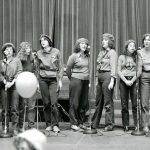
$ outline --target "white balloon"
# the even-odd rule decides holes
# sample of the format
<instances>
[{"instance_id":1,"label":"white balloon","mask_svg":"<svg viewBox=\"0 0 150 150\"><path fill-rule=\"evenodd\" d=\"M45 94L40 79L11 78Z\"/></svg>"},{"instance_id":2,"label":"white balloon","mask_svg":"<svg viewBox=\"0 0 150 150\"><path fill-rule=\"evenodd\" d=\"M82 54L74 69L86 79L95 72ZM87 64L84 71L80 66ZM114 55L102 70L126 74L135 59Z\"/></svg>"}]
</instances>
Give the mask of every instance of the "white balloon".
<instances>
[{"instance_id":1,"label":"white balloon","mask_svg":"<svg viewBox=\"0 0 150 150\"><path fill-rule=\"evenodd\" d=\"M36 77L33 73L29 72L23 72L21 73L20 73L16 79L16 87L18 94L24 98L31 98L35 93L38 87L38 81Z\"/></svg>"}]
</instances>

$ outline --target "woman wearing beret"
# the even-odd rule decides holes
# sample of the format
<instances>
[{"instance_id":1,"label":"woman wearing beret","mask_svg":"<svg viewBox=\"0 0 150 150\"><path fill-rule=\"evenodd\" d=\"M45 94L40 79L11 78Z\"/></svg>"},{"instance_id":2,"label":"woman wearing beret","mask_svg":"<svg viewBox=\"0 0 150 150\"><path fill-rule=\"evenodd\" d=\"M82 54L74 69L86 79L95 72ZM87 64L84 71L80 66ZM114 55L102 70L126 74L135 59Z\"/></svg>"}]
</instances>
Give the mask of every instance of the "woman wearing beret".
<instances>
[{"instance_id":1,"label":"woman wearing beret","mask_svg":"<svg viewBox=\"0 0 150 150\"><path fill-rule=\"evenodd\" d=\"M19 96L17 93L15 86L15 82L17 77L20 72L21 74L22 68L21 61L17 58L15 56L15 49L13 44L11 43L5 43L2 48L2 51L4 58L0 63L2 67L1 70L1 72L3 80L3 84L1 85L2 103L2 128L4 132L7 132L9 129L9 109L11 108L10 112L11 116L12 125L13 133L15 136L18 132L18 104ZM6 118L6 124L5 123L5 116ZM6 112L6 116L5 115ZM5 128L5 124L6 126Z\"/></svg>"},{"instance_id":2,"label":"woman wearing beret","mask_svg":"<svg viewBox=\"0 0 150 150\"><path fill-rule=\"evenodd\" d=\"M98 81L96 95L96 109L94 114L92 118L92 128L98 128L102 113L103 107L104 105L105 111L105 126L104 131L111 131L113 130L114 122L114 109L113 94L115 83L117 72L117 55L115 50L114 41L114 36L108 33L104 33L102 37L102 50L100 50L97 60L97 61Z\"/></svg>"},{"instance_id":3,"label":"woman wearing beret","mask_svg":"<svg viewBox=\"0 0 150 150\"><path fill-rule=\"evenodd\" d=\"M83 123L85 122L85 114L89 107L88 97L89 83L89 57L88 44L88 40L84 38L81 38L76 41L76 42L73 54L69 57L67 64L67 68L66 71L67 75L70 80L69 90L70 104L69 112L71 127L74 131L78 131L80 128L84 129L86 128Z\"/></svg>"},{"instance_id":4,"label":"woman wearing beret","mask_svg":"<svg viewBox=\"0 0 150 150\"><path fill-rule=\"evenodd\" d=\"M125 42L125 49L122 55L119 56L118 63L118 74L120 78L120 82L119 86L120 88L120 92L122 111L122 122L124 129L124 131L128 131L129 129L129 112L128 108L129 104L129 93L130 95L130 100L131 98L133 116L134 126L136 130L137 128L137 95L136 82L139 77L141 73L141 65L142 63L140 57L138 59L138 56L136 50L136 42L133 40L129 40Z\"/></svg>"},{"instance_id":5,"label":"woman wearing beret","mask_svg":"<svg viewBox=\"0 0 150 150\"><path fill-rule=\"evenodd\" d=\"M63 68L63 63L62 56L60 50L57 49L52 47L52 41L49 36L45 35L41 35L40 40L41 49L37 52L37 58L39 69L38 68L39 74L39 82L42 98L44 105L44 115L47 127L46 130L51 130L55 132L60 132L59 126L58 121L59 123L59 113L57 104L58 100L58 94L62 87L62 81L64 69Z\"/></svg>"}]
</instances>

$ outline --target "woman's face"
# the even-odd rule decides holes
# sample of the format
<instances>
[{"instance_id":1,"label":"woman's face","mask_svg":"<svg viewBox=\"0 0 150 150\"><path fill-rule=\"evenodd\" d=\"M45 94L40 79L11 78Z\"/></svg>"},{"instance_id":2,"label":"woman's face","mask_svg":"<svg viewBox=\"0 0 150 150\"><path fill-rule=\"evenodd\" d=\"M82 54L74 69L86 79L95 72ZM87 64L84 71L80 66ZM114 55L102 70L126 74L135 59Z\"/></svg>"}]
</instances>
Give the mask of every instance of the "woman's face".
<instances>
[{"instance_id":1,"label":"woman's face","mask_svg":"<svg viewBox=\"0 0 150 150\"><path fill-rule=\"evenodd\" d=\"M13 56L13 48L11 47L6 47L5 51L4 49L4 54L6 57L10 57Z\"/></svg>"},{"instance_id":2,"label":"woman's face","mask_svg":"<svg viewBox=\"0 0 150 150\"><path fill-rule=\"evenodd\" d=\"M146 36L144 40L144 46L146 47L150 47L150 36Z\"/></svg>"},{"instance_id":3,"label":"woman's face","mask_svg":"<svg viewBox=\"0 0 150 150\"><path fill-rule=\"evenodd\" d=\"M79 44L79 48L80 46L81 51L85 51L86 50L88 45L86 44L88 43L82 42Z\"/></svg>"},{"instance_id":4,"label":"woman's face","mask_svg":"<svg viewBox=\"0 0 150 150\"><path fill-rule=\"evenodd\" d=\"M109 39L105 37L102 39L102 47L106 49L107 48L109 47L108 44L109 43Z\"/></svg>"},{"instance_id":5,"label":"woman's face","mask_svg":"<svg viewBox=\"0 0 150 150\"><path fill-rule=\"evenodd\" d=\"M46 38L42 37L41 40L41 45L44 49L45 48L49 46L49 44Z\"/></svg>"},{"instance_id":6,"label":"woman's face","mask_svg":"<svg viewBox=\"0 0 150 150\"><path fill-rule=\"evenodd\" d=\"M29 47L28 45L25 49L25 53L26 55L30 55L31 51L30 45Z\"/></svg>"},{"instance_id":7,"label":"woman's face","mask_svg":"<svg viewBox=\"0 0 150 150\"><path fill-rule=\"evenodd\" d=\"M136 43L133 42L129 43L127 49L129 53L133 54L135 52L136 48L135 49L135 44Z\"/></svg>"}]
</instances>

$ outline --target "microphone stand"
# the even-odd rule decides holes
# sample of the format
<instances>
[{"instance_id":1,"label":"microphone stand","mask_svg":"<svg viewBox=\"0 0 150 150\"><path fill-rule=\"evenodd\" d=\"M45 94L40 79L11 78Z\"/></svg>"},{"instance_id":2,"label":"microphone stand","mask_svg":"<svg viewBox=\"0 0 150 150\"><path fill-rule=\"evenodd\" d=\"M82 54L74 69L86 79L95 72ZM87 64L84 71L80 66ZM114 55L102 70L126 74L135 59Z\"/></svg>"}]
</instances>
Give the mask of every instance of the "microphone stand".
<instances>
[{"instance_id":1,"label":"microphone stand","mask_svg":"<svg viewBox=\"0 0 150 150\"><path fill-rule=\"evenodd\" d=\"M136 87L137 101L137 129L131 132L131 135L138 136L146 135L145 134L145 132L140 129L140 121L141 113L140 106L141 102L140 104L139 90L139 81L136 81ZM137 78L138 66L138 52L136 55L136 76Z\"/></svg>"},{"instance_id":2,"label":"microphone stand","mask_svg":"<svg viewBox=\"0 0 150 150\"><path fill-rule=\"evenodd\" d=\"M97 132L97 130L92 128L92 120L91 122L92 118L91 114L92 116L91 109L91 102L93 94L93 91L92 91L94 88L94 83L91 82L94 81L94 77L93 79L94 75L94 70L93 72L94 66L93 68L94 60L93 55L95 54L91 53L93 54L88 53L88 63L89 77L89 94L88 92L89 98L89 121L90 127L85 129L83 132L83 134L96 134Z\"/></svg>"},{"instance_id":3,"label":"microphone stand","mask_svg":"<svg viewBox=\"0 0 150 150\"><path fill-rule=\"evenodd\" d=\"M4 121L4 132L3 130L0 134L0 138L8 138L14 136L12 134L8 132L7 125L6 126L7 122L7 106L8 108L7 104L8 106L7 99L8 101L7 92L7 88L5 88L5 109L4 118L5 116ZM6 68L4 76L6 80L6 85L7 83L7 75L6 75L8 63L7 65L7 57L6 59Z\"/></svg>"}]
</instances>

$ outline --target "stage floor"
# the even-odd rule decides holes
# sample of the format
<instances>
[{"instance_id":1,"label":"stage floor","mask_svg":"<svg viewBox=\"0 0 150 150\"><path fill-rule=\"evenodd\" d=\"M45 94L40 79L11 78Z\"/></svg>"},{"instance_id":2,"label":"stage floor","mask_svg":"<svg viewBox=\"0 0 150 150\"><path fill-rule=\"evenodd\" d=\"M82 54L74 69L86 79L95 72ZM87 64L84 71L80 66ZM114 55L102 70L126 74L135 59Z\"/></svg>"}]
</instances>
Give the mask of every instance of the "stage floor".
<instances>
[{"instance_id":1,"label":"stage floor","mask_svg":"<svg viewBox=\"0 0 150 150\"><path fill-rule=\"evenodd\" d=\"M90 135L84 134L81 132L75 132L71 130L70 129L70 123L66 123L62 122L64 123L60 123L61 133L58 137L52 132L50 132L50 135L47 131L47 145L45 146L45 150L140 150L144 149L145 150L149 150L150 148L150 137L142 136L135 136L131 135L131 131L125 133L122 129L123 128L115 127L114 131L108 132L102 132L102 128L98 129L98 133L96 134ZM0 141L0 150L15 150L12 143L13 143L14 138L10 138L4 139L6 138L1 138ZM39 128L42 132L45 126L40 124L39 123Z\"/></svg>"}]
</instances>

